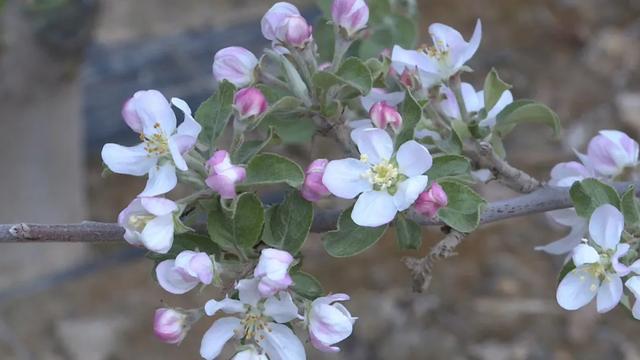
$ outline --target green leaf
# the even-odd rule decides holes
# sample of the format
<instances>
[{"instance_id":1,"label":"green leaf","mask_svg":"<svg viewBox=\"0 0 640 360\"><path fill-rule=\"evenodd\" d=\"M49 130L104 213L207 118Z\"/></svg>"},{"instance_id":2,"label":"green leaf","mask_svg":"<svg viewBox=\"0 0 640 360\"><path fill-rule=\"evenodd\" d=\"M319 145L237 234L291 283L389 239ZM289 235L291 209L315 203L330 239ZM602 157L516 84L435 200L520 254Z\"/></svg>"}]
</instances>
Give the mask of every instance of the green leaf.
<instances>
[{"instance_id":1,"label":"green leaf","mask_svg":"<svg viewBox=\"0 0 640 360\"><path fill-rule=\"evenodd\" d=\"M411 93L407 91L402 105L401 112L403 123L401 131L398 134L396 138L396 149L407 141L415 139L415 129L422 116L422 107L418 103Z\"/></svg>"},{"instance_id":2,"label":"green leaf","mask_svg":"<svg viewBox=\"0 0 640 360\"><path fill-rule=\"evenodd\" d=\"M290 274L292 278L294 284L293 289L297 294L311 300L324 295L324 291L321 284L316 278L309 274L301 271Z\"/></svg>"},{"instance_id":3,"label":"green leaf","mask_svg":"<svg viewBox=\"0 0 640 360\"><path fill-rule=\"evenodd\" d=\"M448 199L448 203L447 207L440 209L438 215L441 220L454 229L466 233L473 231L479 224L480 217L482 210L487 203L484 199L468 186L456 181L450 180L444 180L439 182L447 195Z\"/></svg>"},{"instance_id":4,"label":"green leaf","mask_svg":"<svg viewBox=\"0 0 640 360\"><path fill-rule=\"evenodd\" d=\"M312 119L305 115L297 113L288 113L284 114L272 114L263 120L261 125L266 126L273 127L274 131L283 142L289 144L293 144L308 143L316 131L316 127Z\"/></svg>"},{"instance_id":5,"label":"green leaf","mask_svg":"<svg viewBox=\"0 0 640 360\"><path fill-rule=\"evenodd\" d=\"M335 74L333 74L327 71L321 71L314 74L312 80L314 86L324 91L336 85L344 85L356 91L361 95L365 95L369 93L373 83L372 75L368 67L360 59L353 57L346 59Z\"/></svg>"},{"instance_id":6,"label":"green leaf","mask_svg":"<svg viewBox=\"0 0 640 360\"><path fill-rule=\"evenodd\" d=\"M461 154L463 145L462 146L462 141L459 135L454 131L452 131L447 138L440 141L436 144L439 149L443 152L447 154Z\"/></svg>"},{"instance_id":7,"label":"green leaf","mask_svg":"<svg viewBox=\"0 0 640 360\"><path fill-rule=\"evenodd\" d=\"M511 88L511 86L500 79L496 70L492 68L491 70L485 79L484 86L484 107L487 112L493 108L503 93Z\"/></svg>"},{"instance_id":8,"label":"green leaf","mask_svg":"<svg viewBox=\"0 0 640 360\"><path fill-rule=\"evenodd\" d=\"M375 244L382 236L385 232L388 226L387 224L377 227L362 227L355 224L351 218L352 207L340 213L337 230L331 231L327 233L323 236L323 242L325 249L331 256L338 257L348 257L360 254Z\"/></svg>"},{"instance_id":9,"label":"green leaf","mask_svg":"<svg viewBox=\"0 0 640 360\"><path fill-rule=\"evenodd\" d=\"M425 173L429 176L429 181L432 181L447 177L452 177L465 175L469 175L471 168L470 162L466 157L458 155L441 155L433 158L433 166Z\"/></svg>"},{"instance_id":10,"label":"green leaf","mask_svg":"<svg viewBox=\"0 0 640 360\"><path fill-rule=\"evenodd\" d=\"M309 233L313 218L313 206L300 195L299 191L290 191L283 202L268 209L267 212L267 221L264 233L263 240L266 244L279 249L285 250L292 254L298 253Z\"/></svg>"},{"instance_id":11,"label":"green leaf","mask_svg":"<svg viewBox=\"0 0 640 360\"><path fill-rule=\"evenodd\" d=\"M241 184L246 186L259 185L264 185L282 183L286 183L293 187L297 187L303 184L304 178L304 173L298 164L286 158L276 154L267 153L263 153L254 157L248 164L246 174L246 180Z\"/></svg>"},{"instance_id":12,"label":"green leaf","mask_svg":"<svg viewBox=\"0 0 640 360\"><path fill-rule=\"evenodd\" d=\"M497 116L494 130L503 137L509 133L516 126L522 123L531 122L546 124L551 127L555 136L560 135L560 121L558 115L552 110L545 105L529 100L518 100L505 107Z\"/></svg>"},{"instance_id":13,"label":"green leaf","mask_svg":"<svg viewBox=\"0 0 640 360\"><path fill-rule=\"evenodd\" d=\"M202 103L196 111L195 118L199 124L204 128L199 136L200 141L209 145L212 150L215 146L219 137L223 133L230 118L233 112L233 99L235 91L235 86L226 80L223 80L220 84L216 92L210 97Z\"/></svg>"},{"instance_id":14,"label":"green leaf","mask_svg":"<svg viewBox=\"0 0 640 360\"><path fill-rule=\"evenodd\" d=\"M419 225L413 221L402 216L398 216L395 222L397 241L399 248L406 250L418 250L422 243L422 233L420 225Z\"/></svg>"},{"instance_id":15,"label":"green leaf","mask_svg":"<svg viewBox=\"0 0 640 360\"><path fill-rule=\"evenodd\" d=\"M231 159L232 163L237 164L244 164L251 160L255 155L266 147L271 141L273 137L273 128L270 127L268 131L267 136L262 140L255 140L245 141L236 151L231 154Z\"/></svg>"},{"instance_id":16,"label":"green leaf","mask_svg":"<svg viewBox=\"0 0 640 360\"><path fill-rule=\"evenodd\" d=\"M216 205L213 201L209 207L208 221L208 231L211 238L215 243L228 250L232 251L240 249L249 249L256 245L259 241L264 223L264 210L260 201L256 195L252 193L244 193L235 198L230 211L225 211L219 203Z\"/></svg>"},{"instance_id":17,"label":"green leaf","mask_svg":"<svg viewBox=\"0 0 640 360\"><path fill-rule=\"evenodd\" d=\"M313 26L313 37L319 52L319 62L329 62L333 59L335 35L333 25L329 24L327 19L331 17L329 9L329 14L324 17L318 17Z\"/></svg>"},{"instance_id":18,"label":"green leaf","mask_svg":"<svg viewBox=\"0 0 640 360\"><path fill-rule=\"evenodd\" d=\"M627 191L625 191L621 198L621 210L624 215L625 223L632 226L636 226L640 225L640 202L635 194L636 192L635 186L631 185Z\"/></svg>"},{"instance_id":19,"label":"green leaf","mask_svg":"<svg viewBox=\"0 0 640 360\"><path fill-rule=\"evenodd\" d=\"M620 205L620 197L614 188L595 179L586 179L582 181L574 183L570 190L571 199L578 215L584 218L588 219L596 208L605 204L611 204L619 209Z\"/></svg>"},{"instance_id":20,"label":"green leaf","mask_svg":"<svg viewBox=\"0 0 640 360\"><path fill-rule=\"evenodd\" d=\"M387 71L386 67L383 63L378 60L374 58L370 58L364 62L366 63L365 64L369 69L372 75L372 79L375 81L379 78L384 77Z\"/></svg>"},{"instance_id":21,"label":"green leaf","mask_svg":"<svg viewBox=\"0 0 640 360\"><path fill-rule=\"evenodd\" d=\"M231 228L229 225L229 216L227 216L218 201L212 200L214 201L207 202L206 208L208 209L207 220L207 230L212 241L224 249L233 252L236 250L233 242L233 238Z\"/></svg>"}]
</instances>

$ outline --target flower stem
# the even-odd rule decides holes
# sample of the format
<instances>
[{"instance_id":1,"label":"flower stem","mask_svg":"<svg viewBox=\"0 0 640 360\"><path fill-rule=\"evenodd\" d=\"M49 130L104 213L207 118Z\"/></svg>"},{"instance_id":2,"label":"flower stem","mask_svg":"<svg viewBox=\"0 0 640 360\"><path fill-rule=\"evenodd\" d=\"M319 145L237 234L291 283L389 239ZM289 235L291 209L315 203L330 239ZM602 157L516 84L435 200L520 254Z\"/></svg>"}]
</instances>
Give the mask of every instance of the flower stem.
<instances>
[{"instance_id":1,"label":"flower stem","mask_svg":"<svg viewBox=\"0 0 640 360\"><path fill-rule=\"evenodd\" d=\"M469 120L469 115L464 101L464 97L462 95L461 89L461 85L460 72L459 72L450 78L450 87L456 97L456 101L458 105L461 117L464 123L469 123L470 119Z\"/></svg>"}]
</instances>

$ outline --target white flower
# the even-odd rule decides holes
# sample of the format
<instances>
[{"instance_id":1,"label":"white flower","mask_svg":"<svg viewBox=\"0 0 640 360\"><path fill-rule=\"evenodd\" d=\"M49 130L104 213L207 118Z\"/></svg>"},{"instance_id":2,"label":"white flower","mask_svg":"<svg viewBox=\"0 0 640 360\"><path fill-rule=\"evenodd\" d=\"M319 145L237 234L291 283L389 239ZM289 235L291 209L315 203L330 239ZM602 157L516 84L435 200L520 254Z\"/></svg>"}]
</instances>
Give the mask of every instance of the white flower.
<instances>
[{"instance_id":1,"label":"white flower","mask_svg":"<svg viewBox=\"0 0 640 360\"><path fill-rule=\"evenodd\" d=\"M267 297L272 296L278 292L286 289L294 283L288 272L291 265L294 259L292 255L285 251L271 248L262 249L258 263L254 271L254 277L259 280L258 289L262 297Z\"/></svg>"},{"instance_id":2,"label":"white flower","mask_svg":"<svg viewBox=\"0 0 640 360\"><path fill-rule=\"evenodd\" d=\"M191 114L191 110L185 101L173 97L170 102L184 113L184 122L176 128L176 118L170 104L158 90L137 91L132 98L127 102L123 111L126 121L134 131L138 132L143 142L133 147L127 147L111 143L105 144L102 150L102 159L112 172L137 176L150 175L145 188L139 196L155 196L169 192L177 185L176 169L187 171L187 165L182 155L192 149L196 143L201 127L194 119Z\"/></svg>"},{"instance_id":3,"label":"white flower","mask_svg":"<svg viewBox=\"0 0 640 360\"><path fill-rule=\"evenodd\" d=\"M339 347L332 345L345 339L351 335L356 318L351 316L350 312L341 304L336 302L349 300L349 296L345 294L334 294L324 297L319 297L312 302L310 311L307 317L310 339L313 346L317 349L324 352L336 352L341 351Z\"/></svg>"},{"instance_id":4,"label":"white flower","mask_svg":"<svg viewBox=\"0 0 640 360\"><path fill-rule=\"evenodd\" d=\"M558 287L556 297L560 306L568 310L575 310L588 304L596 296L598 313L603 313L613 309L620 301L623 291L623 284L621 278L629 273L630 269L618 261L626 254L630 248L629 244L619 242L624 228L624 218L621 212L612 205L606 204L597 208L592 215L589 222L589 234L594 243L594 247L585 243L577 246L573 251L572 259L576 267L563 278Z\"/></svg>"},{"instance_id":5,"label":"white flower","mask_svg":"<svg viewBox=\"0 0 640 360\"><path fill-rule=\"evenodd\" d=\"M351 158L330 161L325 170L323 177L323 183L332 194L338 197L346 199L352 199L360 195L354 206L351 216L354 222L361 226L375 227L391 222L398 211L403 211L407 209L414 203L421 192L427 187L428 178L424 173L432 166L432 158L428 150L422 145L412 140L401 145L395 154L392 139L386 131L379 129L365 128L353 130L352 138L356 144L361 155L360 160Z\"/></svg>"},{"instance_id":6,"label":"white flower","mask_svg":"<svg viewBox=\"0 0 640 360\"><path fill-rule=\"evenodd\" d=\"M614 177L620 175L628 167L634 167L638 164L639 148L638 143L623 132L612 130L603 130L589 142L587 152L587 156L590 166L598 173L604 176Z\"/></svg>"},{"instance_id":7,"label":"white flower","mask_svg":"<svg viewBox=\"0 0 640 360\"><path fill-rule=\"evenodd\" d=\"M406 70L416 73L424 88L429 88L449 78L461 70L465 64L475 53L479 46L482 34L481 23L478 19L473 35L468 43L458 31L446 25L436 23L429 26L429 33L433 41L433 46L419 50L406 50L396 45L392 52L392 66L397 74L402 74Z\"/></svg>"},{"instance_id":8,"label":"white flower","mask_svg":"<svg viewBox=\"0 0 640 360\"><path fill-rule=\"evenodd\" d=\"M264 301L260 301L260 295L258 291L258 279L245 279L238 282L239 300L226 298L222 301L210 300L205 306L205 311L210 317L220 311L233 316L223 317L215 321L205 334L201 344L200 353L203 358L209 360L215 359L220 353L224 345L232 338L242 339L244 344L252 344L265 352L270 360L302 360L306 359L304 348L300 340L289 327L283 324L298 318L298 310L288 292L281 292L276 296L269 297Z\"/></svg>"},{"instance_id":9,"label":"white flower","mask_svg":"<svg viewBox=\"0 0 640 360\"><path fill-rule=\"evenodd\" d=\"M208 285L212 283L214 276L214 265L211 259L207 253L186 250L178 254L174 261L171 259L160 262L156 268L156 276L158 281L162 288L171 293L176 294L183 294L191 290L201 283Z\"/></svg>"},{"instance_id":10,"label":"white flower","mask_svg":"<svg viewBox=\"0 0 640 360\"><path fill-rule=\"evenodd\" d=\"M461 93L466 109L470 113L477 113L485 107L483 90L476 92L471 84L462 82L460 86ZM494 127L497 115L508 105L513 102L513 95L509 90L505 90L491 109L485 109L487 115L479 121L479 125L485 127ZM451 89L444 87L441 90L445 98L440 103L441 110L448 116L455 119L461 119L459 107L455 95Z\"/></svg>"},{"instance_id":11,"label":"white flower","mask_svg":"<svg viewBox=\"0 0 640 360\"><path fill-rule=\"evenodd\" d=\"M172 201L164 198L148 198L144 197L134 199L125 209L121 211L118 217L118 224L125 229L124 237L126 241L135 246L143 246L149 250L159 253L167 253L172 246L174 235L174 222L173 213L178 210L178 206Z\"/></svg>"}]
</instances>

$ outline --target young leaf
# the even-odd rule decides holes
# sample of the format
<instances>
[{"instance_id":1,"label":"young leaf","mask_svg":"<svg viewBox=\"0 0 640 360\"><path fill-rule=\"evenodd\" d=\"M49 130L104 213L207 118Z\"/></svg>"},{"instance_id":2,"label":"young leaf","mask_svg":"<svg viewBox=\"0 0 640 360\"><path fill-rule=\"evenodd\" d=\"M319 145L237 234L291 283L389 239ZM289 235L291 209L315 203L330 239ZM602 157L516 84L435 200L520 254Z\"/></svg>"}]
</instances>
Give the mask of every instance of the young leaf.
<instances>
[{"instance_id":1,"label":"young leaf","mask_svg":"<svg viewBox=\"0 0 640 360\"><path fill-rule=\"evenodd\" d=\"M466 157L458 155L445 155L441 156L433 157L433 165L427 172L430 181L438 180L445 177L449 177L469 175L471 168L470 162Z\"/></svg>"},{"instance_id":2,"label":"young leaf","mask_svg":"<svg viewBox=\"0 0 640 360\"><path fill-rule=\"evenodd\" d=\"M494 130L503 137L509 133L516 126L522 123L529 122L535 122L545 124L551 127L556 137L560 132L560 121L558 115L552 110L546 106L540 103L534 102L530 100L518 100L505 107L497 116Z\"/></svg>"},{"instance_id":3,"label":"young leaf","mask_svg":"<svg viewBox=\"0 0 640 360\"><path fill-rule=\"evenodd\" d=\"M570 196L578 215L584 218L588 219L596 208L605 204L611 204L619 209L620 205L620 197L614 188L595 179L586 179L582 181L574 183L570 190Z\"/></svg>"},{"instance_id":4,"label":"young leaf","mask_svg":"<svg viewBox=\"0 0 640 360\"><path fill-rule=\"evenodd\" d=\"M456 181L450 180L444 180L438 183L441 185L448 197L448 203L447 207L440 209L438 215L441 220L454 229L466 233L473 231L479 224L480 217L482 210L486 204L485 200L468 186Z\"/></svg>"},{"instance_id":5,"label":"young leaf","mask_svg":"<svg viewBox=\"0 0 640 360\"><path fill-rule=\"evenodd\" d=\"M496 70L492 69L489 73L485 79L484 86L484 107L487 112L493 108L503 93L511 88L511 86L500 79Z\"/></svg>"},{"instance_id":6,"label":"young leaf","mask_svg":"<svg viewBox=\"0 0 640 360\"><path fill-rule=\"evenodd\" d=\"M290 274L294 284L293 289L296 293L308 299L312 300L325 294L321 284L316 278L309 274L301 271Z\"/></svg>"},{"instance_id":7,"label":"young leaf","mask_svg":"<svg viewBox=\"0 0 640 360\"><path fill-rule=\"evenodd\" d=\"M327 233L323 236L323 242L325 250L332 256L337 257L350 257L362 253L377 242L385 232L388 226L387 224L377 227L362 227L355 224L351 218L352 207L340 213L337 230L331 231Z\"/></svg>"},{"instance_id":8,"label":"young leaf","mask_svg":"<svg viewBox=\"0 0 640 360\"><path fill-rule=\"evenodd\" d=\"M402 106L401 113L403 121L402 129L396 138L396 148L397 148L407 141L414 139L415 133L415 128L422 116L422 108L410 92L407 92Z\"/></svg>"},{"instance_id":9,"label":"young leaf","mask_svg":"<svg viewBox=\"0 0 640 360\"><path fill-rule=\"evenodd\" d=\"M635 194L636 192L635 186L630 186L628 190L622 195L621 200L621 209L624 215L625 223L632 226L636 226L640 225L640 202Z\"/></svg>"},{"instance_id":10,"label":"young leaf","mask_svg":"<svg viewBox=\"0 0 640 360\"><path fill-rule=\"evenodd\" d=\"M264 222L264 210L260 201L254 193L243 193L235 199L230 211L226 211L219 205L212 204L209 208L208 221L208 231L211 238L215 243L228 250L232 251L236 249L249 249L259 242Z\"/></svg>"},{"instance_id":11,"label":"young leaf","mask_svg":"<svg viewBox=\"0 0 640 360\"><path fill-rule=\"evenodd\" d=\"M199 106L195 114L195 119L202 125L203 129L199 137L202 142L209 145L212 149L215 146L218 139L225 129L228 122L233 112L233 99L235 91L235 86L224 79L220 84L216 92Z\"/></svg>"},{"instance_id":12,"label":"young leaf","mask_svg":"<svg viewBox=\"0 0 640 360\"><path fill-rule=\"evenodd\" d=\"M242 185L262 185L282 183L286 183L293 187L297 187L303 184L304 178L304 173L298 164L286 158L276 154L267 153L263 153L254 157L249 163L246 170L246 178Z\"/></svg>"},{"instance_id":13,"label":"young leaf","mask_svg":"<svg viewBox=\"0 0 640 360\"><path fill-rule=\"evenodd\" d=\"M368 94L372 86L372 75L368 67L359 58L352 57L345 60L336 73L337 76L343 80L345 84L349 85L359 91L362 96Z\"/></svg>"},{"instance_id":14,"label":"young leaf","mask_svg":"<svg viewBox=\"0 0 640 360\"><path fill-rule=\"evenodd\" d=\"M272 114L263 120L262 125L265 126L273 127L274 131L284 143L294 143L298 144L303 143L307 143L312 138L317 128L310 117L293 112L290 113Z\"/></svg>"},{"instance_id":15,"label":"young leaf","mask_svg":"<svg viewBox=\"0 0 640 360\"><path fill-rule=\"evenodd\" d=\"M395 224L396 230L397 242L400 249L409 250L418 250L422 243L422 233L421 228L418 224L411 220L406 218L403 216L399 216L396 220Z\"/></svg>"},{"instance_id":16,"label":"young leaf","mask_svg":"<svg viewBox=\"0 0 640 360\"><path fill-rule=\"evenodd\" d=\"M268 209L267 212L267 220L263 237L263 241L270 246L287 251L292 254L297 253L300 249L308 236L313 218L313 207L311 203L302 198L299 191L290 191L283 202Z\"/></svg>"},{"instance_id":17,"label":"young leaf","mask_svg":"<svg viewBox=\"0 0 640 360\"><path fill-rule=\"evenodd\" d=\"M246 141L241 145L239 149L231 154L231 159L232 163L237 164L243 164L249 161L259 152L271 142L273 135L273 128L270 127L268 131L267 136L262 140L254 140Z\"/></svg>"}]
</instances>

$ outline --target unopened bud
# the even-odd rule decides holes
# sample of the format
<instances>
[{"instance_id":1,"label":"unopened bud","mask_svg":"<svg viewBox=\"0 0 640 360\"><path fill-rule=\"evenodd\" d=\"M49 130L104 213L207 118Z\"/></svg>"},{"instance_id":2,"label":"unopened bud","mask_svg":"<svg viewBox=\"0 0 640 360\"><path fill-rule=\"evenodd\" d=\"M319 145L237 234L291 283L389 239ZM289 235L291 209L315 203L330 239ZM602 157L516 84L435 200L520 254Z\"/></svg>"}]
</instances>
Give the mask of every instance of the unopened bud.
<instances>
[{"instance_id":1,"label":"unopened bud","mask_svg":"<svg viewBox=\"0 0 640 360\"><path fill-rule=\"evenodd\" d=\"M189 327L187 323L188 315L181 311L170 308L158 308L155 313L153 326L156 337L161 341L170 344L178 344L183 340L187 333Z\"/></svg>"},{"instance_id":2,"label":"unopened bud","mask_svg":"<svg viewBox=\"0 0 640 360\"><path fill-rule=\"evenodd\" d=\"M435 181L428 190L421 193L418 198L414 204L415 210L419 213L429 218L435 217L439 209L447 206L448 202L448 197L443 188Z\"/></svg>"},{"instance_id":3,"label":"unopened bud","mask_svg":"<svg viewBox=\"0 0 640 360\"><path fill-rule=\"evenodd\" d=\"M292 15L286 17L282 23L277 29L277 36L278 40L288 45L298 48L304 48L312 39L312 28L302 16L298 15Z\"/></svg>"},{"instance_id":4,"label":"unopened bud","mask_svg":"<svg viewBox=\"0 0 640 360\"><path fill-rule=\"evenodd\" d=\"M267 100L261 91L257 88L253 87L249 87L237 91L234 97L234 106L242 120L254 116L262 115L267 109Z\"/></svg>"},{"instance_id":5,"label":"unopened bud","mask_svg":"<svg viewBox=\"0 0 640 360\"><path fill-rule=\"evenodd\" d=\"M334 23L346 31L347 35L351 37L356 33L366 27L369 17L369 9L364 0L334 0L331 11L332 19Z\"/></svg>"},{"instance_id":6,"label":"unopened bud","mask_svg":"<svg viewBox=\"0 0 640 360\"><path fill-rule=\"evenodd\" d=\"M397 132L401 129L402 125L402 117L395 107L388 105L385 101L381 101L374 104L371 108L369 112L370 118L375 126L381 129L385 129L387 125L391 126L393 130Z\"/></svg>"},{"instance_id":7,"label":"unopened bud","mask_svg":"<svg viewBox=\"0 0 640 360\"><path fill-rule=\"evenodd\" d=\"M301 193L303 198L311 202L315 202L329 195L330 193L322 181L324 171L328 163L328 159L316 159L308 166L305 172L306 176L302 188Z\"/></svg>"},{"instance_id":8,"label":"unopened bud","mask_svg":"<svg viewBox=\"0 0 640 360\"><path fill-rule=\"evenodd\" d=\"M214 77L218 81L227 80L238 87L243 87L252 83L255 79L254 72L258 64L258 60L253 53L243 47L226 47L220 50L215 54L212 68Z\"/></svg>"}]
</instances>

